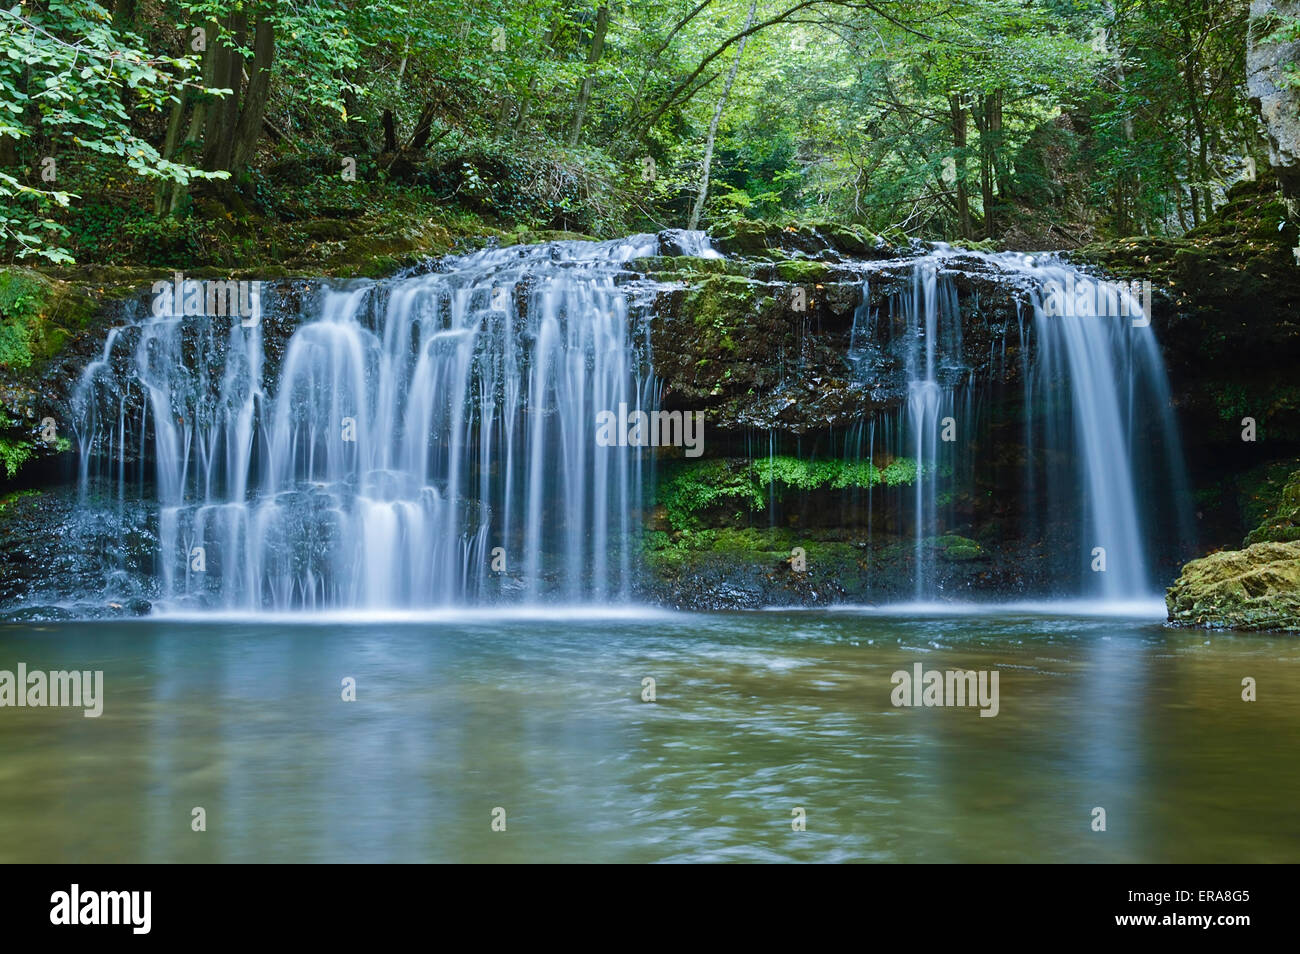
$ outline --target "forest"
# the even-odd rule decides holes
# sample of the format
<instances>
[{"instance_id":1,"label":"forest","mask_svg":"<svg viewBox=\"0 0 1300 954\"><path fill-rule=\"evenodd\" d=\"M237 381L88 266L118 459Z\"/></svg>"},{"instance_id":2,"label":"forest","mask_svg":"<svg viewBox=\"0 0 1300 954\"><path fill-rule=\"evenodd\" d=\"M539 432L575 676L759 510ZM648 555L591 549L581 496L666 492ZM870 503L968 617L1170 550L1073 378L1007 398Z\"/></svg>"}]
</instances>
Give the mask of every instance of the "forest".
<instances>
[{"instance_id":1,"label":"forest","mask_svg":"<svg viewBox=\"0 0 1300 954\"><path fill-rule=\"evenodd\" d=\"M1134 235L1180 235L1208 220L1234 182L1252 179L1269 165L1267 134L1245 84L1248 37L1285 45L1300 36L1300 20L1271 7L1253 18L1244 0L637 0L367 0L358 3L281 0L25 0L0 13L0 260L25 264L248 265L273 262L346 235L443 230L449 235L557 231L604 238L665 228L716 228L738 220L851 223L894 241L944 239L1007 248L1071 248L1095 240ZM1292 61L1283 82L1300 83Z\"/></svg>"}]
</instances>

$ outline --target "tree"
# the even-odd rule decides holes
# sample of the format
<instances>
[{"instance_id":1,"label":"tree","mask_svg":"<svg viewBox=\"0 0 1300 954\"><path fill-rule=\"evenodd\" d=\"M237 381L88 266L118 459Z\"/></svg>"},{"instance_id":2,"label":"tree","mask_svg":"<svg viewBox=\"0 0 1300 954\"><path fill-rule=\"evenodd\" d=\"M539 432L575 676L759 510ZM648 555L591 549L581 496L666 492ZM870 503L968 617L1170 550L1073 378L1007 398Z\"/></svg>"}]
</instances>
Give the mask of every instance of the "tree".
<instances>
[{"instance_id":1,"label":"tree","mask_svg":"<svg viewBox=\"0 0 1300 954\"><path fill-rule=\"evenodd\" d=\"M49 240L68 232L49 215L54 207L67 207L77 196L53 187L59 180L58 165L66 150L98 154L138 176L182 183L225 176L171 160L133 130L132 115L140 111L156 112L194 88L195 60L147 52L140 36L115 26L111 14L100 4L86 0L53 0L19 5L0 11L0 139L6 143L6 169L0 169L0 196L13 203L0 213L0 244L16 246L16 257L42 256L54 262L72 261L68 252Z\"/></svg>"},{"instance_id":2,"label":"tree","mask_svg":"<svg viewBox=\"0 0 1300 954\"><path fill-rule=\"evenodd\" d=\"M709 126L706 143L699 188L695 204L692 209L687 228L693 230L697 229L707 195L715 141L720 120L735 81L748 37L747 32L753 23L757 0L751 0L742 33L745 34L740 41L729 73Z\"/></svg>"}]
</instances>

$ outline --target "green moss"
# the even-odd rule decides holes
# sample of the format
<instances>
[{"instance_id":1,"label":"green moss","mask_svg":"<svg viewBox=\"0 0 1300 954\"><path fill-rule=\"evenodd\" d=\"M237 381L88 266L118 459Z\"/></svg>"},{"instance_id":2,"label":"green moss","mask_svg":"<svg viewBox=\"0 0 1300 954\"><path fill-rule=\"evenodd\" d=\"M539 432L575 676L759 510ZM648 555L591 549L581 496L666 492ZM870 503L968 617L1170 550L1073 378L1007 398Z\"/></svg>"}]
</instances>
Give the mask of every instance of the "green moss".
<instances>
[{"instance_id":1,"label":"green moss","mask_svg":"<svg viewBox=\"0 0 1300 954\"><path fill-rule=\"evenodd\" d=\"M22 499L30 497L37 497L41 495L41 491L32 489L26 489L11 493L0 499L0 512L4 511L13 504Z\"/></svg>"},{"instance_id":2,"label":"green moss","mask_svg":"<svg viewBox=\"0 0 1300 954\"><path fill-rule=\"evenodd\" d=\"M691 316L701 335L699 347L704 354L733 353L739 349L734 337L745 317L751 315L755 309L754 298L756 285L743 277L719 274L710 276L689 290L683 311Z\"/></svg>"},{"instance_id":3,"label":"green moss","mask_svg":"<svg viewBox=\"0 0 1300 954\"><path fill-rule=\"evenodd\" d=\"M751 277L753 266L744 260L724 258L701 258L689 256L654 256L634 259L627 264L629 269L663 280L693 282L707 276L720 274L741 277Z\"/></svg>"},{"instance_id":4,"label":"green moss","mask_svg":"<svg viewBox=\"0 0 1300 954\"><path fill-rule=\"evenodd\" d=\"M836 489L867 488L883 482L882 472L867 462L848 462L840 460L812 461L786 456L778 456L758 460L755 465L760 482L765 485L775 482L785 487L803 490L811 490L826 487Z\"/></svg>"},{"instance_id":5,"label":"green moss","mask_svg":"<svg viewBox=\"0 0 1300 954\"><path fill-rule=\"evenodd\" d=\"M763 507L763 499L751 464L745 461L723 460L708 460L697 462L677 464L661 479L658 490L658 503L666 509L670 525L676 530L687 531L699 525L699 513L721 505L734 506L743 511L755 511Z\"/></svg>"},{"instance_id":6,"label":"green moss","mask_svg":"<svg viewBox=\"0 0 1300 954\"><path fill-rule=\"evenodd\" d=\"M796 260L778 263L774 268L775 274L780 280L797 283L812 284L829 280L831 273L831 269L826 263L809 260Z\"/></svg>"},{"instance_id":7,"label":"green moss","mask_svg":"<svg viewBox=\"0 0 1300 954\"><path fill-rule=\"evenodd\" d=\"M977 251L990 253L998 251L997 243L993 239L978 240L954 239L950 244L954 247L973 251Z\"/></svg>"},{"instance_id":8,"label":"green moss","mask_svg":"<svg viewBox=\"0 0 1300 954\"><path fill-rule=\"evenodd\" d=\"M965 562L983 559L987 556L986 552L976 541L958 535L950 534L935 538L934 545L940 549L940 558L950 562Z\"/></svg>"},{"instance_id":9,"label":"green moss","mask_svg":"<svg viewBox=\"0 0 1300 954\"><path fill-rule=\"evenodd\" d=\"M735 254L758 255L766 251L770 243L775 244L781 228L769 223L745 220L735 220L714 235L715 243L722 246L728 251Z\"/></svg>"},{"instance_id":10,"label":"green moss","mask_svg":"<svg viewBox=\"0 0 1300 954\"><path fill-rule=\"evenodd\" d=\"M869 231L855 227L829 224L815 226L817 230L827 239L836 250L851 256L863 256L877 250L883 244L883 239Z\"/></svg>"},{"instance_id":11,"label":"green moss","mask_svg":"<svg viewBox=\"0 0 1300 954\"><path fill-rule=\"evenodd\" d=\"M1186 564L1179 578L1167 592L1166 601L1170 621L1177 624L1220 627L1244 630L1265 630L1300 631L1300 542L1257 543L1243 550L1218 552Z\"/></svg>"},{"instance_id":12,"label":"green moss","mask_svg":"<svg viewBox=\"0 0 1300 954\"><path fill-rule=\"evenodd\" d=\"M1300 471L1296 471L1290 475L1285 485L1277 496L1277 501L1272 513L1255 529L1246 536L1244 543L1247 547L1257 543L1270 542L1284 542L1300 540Z\"/></svg>"},{"instance_id":13,"label":"green moss","mask_svg":"<svg viewBox=\"0 0 1300 954\"><path fill-rule=\"evenodd\" d=\"M0 268L0 366L13 370L39 368L61 349L71 334L83 328L95 311L96 304L85 292L70 284L53 280L33 270L21 268Z\"/></svg>"},{"instance_id":14,"label":"green moss","mask_svg":"<svg viewBox=\"0 0 1300 954\"><path fill-rule=\"evenodd\" d=\"M903 458L896 458L885 467L882 473L882 482L888 486L895 486L913 483L917 476L917 465L914 460Z\"/></svg>"}]
</instances>

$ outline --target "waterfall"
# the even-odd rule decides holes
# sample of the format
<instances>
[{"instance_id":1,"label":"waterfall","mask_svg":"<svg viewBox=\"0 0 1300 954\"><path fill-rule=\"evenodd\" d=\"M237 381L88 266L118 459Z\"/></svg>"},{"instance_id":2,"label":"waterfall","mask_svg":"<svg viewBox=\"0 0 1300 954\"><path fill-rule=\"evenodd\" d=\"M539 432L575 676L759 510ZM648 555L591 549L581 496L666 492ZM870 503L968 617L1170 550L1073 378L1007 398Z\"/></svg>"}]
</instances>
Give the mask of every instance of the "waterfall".
<instances>
[{"instance_id":1,"label":"waterfall","mask_svg":"<svg viewBox=\"0 0 1300 954\"><path fill-rule=\"evenodd\" d=\"M990 453L990 389L1008 376L1005 357L1008 340L1019 350L1024 453L1020 510L1022 532L1050 551L1054 596L1085 596L1117 601L1149 599L1158 589L1151 570L1156 529L1174 527L1186 538L1188 489L1164 364L1145 303L1126 288L1091 277L1056 257L965 252L943 246L910 262L910 282L882 307L872 308L869 290L874 274L898 267L898 261L870 264L850 340L849 362L863 381L897 368L900 406L879 413L879 429L886 455L915 462L916 477L909 490L895 492L893 506L912 517L914 592L918 602L939 596L933 573L935 542L945 534L963 532L951 502L959 493L974 493L976 459ZM992 336L981 385L976 386L976 364L963 340L964 317L954 278L973 265L988 271L998 283L1017 289L1022 303L1019 323ZM1068 530L1048 531L1053 523L1069 523Z\"/></svg>"},{"instance_id":2,"label":"waterfall","mask_svg":"<svg viewBox=\"0 0 1300 954\"><path fill-rule=\"evenodd\" d=\"M200 283L163 283L107 336L101 356L87 367L72 397L82 500L88 508L118 507L124 528L148 505L152 527L134 535L151 546L160 610L198 608L248 612L333 609L408 610L477 603L627 603L640 580L641 516L652 476L652 457L635 446L602 446L594 427L600 413L657 411L663 386L655 377L649 337L654 302L666 287L625 267L635 258L666 254L718 257L702 233L673 232L602 243L566 242L492 249L443 259L430 270L389 279L269 284L261 294L229 294L239 314L212 313ZM1052 257L967 252L940 246L927 254L847 265L863 284L845 358L880 410L856 420L843 449L890 479L870 482L843 521L864 530L867 547L901 552L910 587L889 590L924 602L943 596L947 548L981 532L974 515L991 495L1015 488L1000 517L1045 571L1025 592L1124 601L1151 597L1158 531L1179 524L1188 496L1162 357L1141 301ZM979 304L982 287L1010 293L1021 304L1010 320ZM769 495L769 527L776 527L775 475ZM771 432L756 456L779 453Z\"/></svg>"},{"instance_id":3,"label":"waterfall","mask_svg":"<svg viewBox=\"0 0 1300 954\"><path fill-rule=\"evenodd\" d=\"M187 285L156 289L155 308L109 336L101 359L88 366L74 394L83 500L93 483L107 481L117 494L152 492L157 503L157 569L164 607L198 606L247 611L339 608L406 609L494 599L588 601L630 598L643 474L637 448L596 446L592 421L605 408L651 409L653 375L644 323L654 292L620 267L632 258L659 254L659 238L641 234L622 241L501 248L445 259L436 272L382 281L337 282L302 291L306 302L263 301L256 321L189 313ZM264 344L264 326L286 320L294 330L280 354ZM683 253L716 257L701 234L675 233L672 240Z\"/></svg>"}]
</instances>

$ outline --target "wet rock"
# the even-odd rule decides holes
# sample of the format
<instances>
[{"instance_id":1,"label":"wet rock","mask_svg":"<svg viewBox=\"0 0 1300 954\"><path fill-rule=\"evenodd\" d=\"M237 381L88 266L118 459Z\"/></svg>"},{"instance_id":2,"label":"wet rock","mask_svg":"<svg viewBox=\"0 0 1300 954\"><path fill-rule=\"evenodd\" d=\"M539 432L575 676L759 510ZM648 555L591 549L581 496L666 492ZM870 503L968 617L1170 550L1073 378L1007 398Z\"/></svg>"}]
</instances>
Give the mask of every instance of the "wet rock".
<instances>
[{"instance_id":1,"label":"wet rock","mask_svg":"<svg viewBox=\"0 0 1300 954\"><path fill-rule=\"evenodd\" d=\"M831 267L822 261L806 260L793 260L779 263L774 267L775 277L782 281L805 284L813 284L825 281L832 275Z\"/></svg>"},{"instance_id":2,"label":"wet rock","mask_svg":"<svg viewBox=\"0 0 1300 954\"><path fill-rule=\"evenodd\" d=\"M1275 177L1262 173L1256 182L1240 182L1229 190L1226 202L1210 220L1180 237L1138 237L1089 245L1070 253L1071 261L1098 266L1117 278L1151 281L1154 290L1153 327L1160 339L1189 452L1201 441L1208 446L1204 456L1222 458L1228 451L1239 456L1241 419L1248 415L1257 422L1261 441L1300 441L1300 379L1294 371L1300 360L1300 271L1293 249L1300 245L1300 223L1279 194ZM1247 465L1260 462L1255 458L1243 459Z\"/></svg>"},{"instance_id":3,"label":"wet rock","mask_svg":"<svg viewBox=\"0 0 1300 954\"><path fill-rule=\"evenodd\" d=\"M825 224L786 225L740 220L719 227L709 234L714 246L726 254L773 259L785 259L794 255L831 261L883 259L899 255L899 250L869 231L853 226Z\"/></svg>"},{"instance_id":4,"label":"wet rock","mask_svg":"<svg viewBox=\"0 0 1300 954\"><path fill-rule=\"evenodd\" d=\"M711 431L733 432L759 427L797 435L850 424L875 411L896 406L907 397L905 358L898 351L901 330L896 297L912 288L914 258L931 250L918 246L892 258L857 261L810 258L806 252L768 248L764 256L735 256L725 259L662 257L634 260L627 268L668 285L659 295L649 331L656 372L664 383L663 400L669 410L705 410ZM1017 373L1018 362L1008 360L992 367L993 343L1007 341L1007 356L1019 345L1007 335L1026 293L1021 277L981 255L948 249L939 276L952 284L963 313L961 355L945 355L946 364L985 381L990 375ZM784 241L831 249L820 232L758 230L753 223L736 223L736 236ZM855 330L855 319L865 303L874 316ZM857 247L841 234L841 247Z\"/></svg>"},{"instance_id":5,"label":"wet rock","mask_svg":"<svg viewBox=\"0 0 1300 954\"><path fill-rule=\"evenodd\" d=\"M1277 501L1260 526L1247 535L1243 549L1220 551L1187 563L1166 596L1170 622L1176 625L1194 625L1247 630L1276 630L1300 632L1300 471L1294 471L1277 495Z\"/></svg>"},{"instance_id":6,"label":"wet rock","mask_svg":"<svg viewBox=\"0 0 1300 954\"><path fill-rule=\"evenodd\" d=\"M155 595L156 506L135 500L91 497L83 504L75 487L64 486L12 495L0 502L0 607L37 613L40 618L64 618L65 612L77 617L138 616L148 612Z\"/></svg>"},{"instance_id":7,"label":"wet rock","mask_svg":"<svg viewBox=\"0 0 1300 954\"><path fill-rule=\"evenodd\" d=\"M659 245L659 255L668 257L691 256L698 255L702 247L698 234L679 229L666 229L657 234Z\"/></svg>"}]
</instances>

